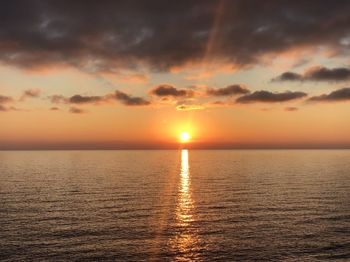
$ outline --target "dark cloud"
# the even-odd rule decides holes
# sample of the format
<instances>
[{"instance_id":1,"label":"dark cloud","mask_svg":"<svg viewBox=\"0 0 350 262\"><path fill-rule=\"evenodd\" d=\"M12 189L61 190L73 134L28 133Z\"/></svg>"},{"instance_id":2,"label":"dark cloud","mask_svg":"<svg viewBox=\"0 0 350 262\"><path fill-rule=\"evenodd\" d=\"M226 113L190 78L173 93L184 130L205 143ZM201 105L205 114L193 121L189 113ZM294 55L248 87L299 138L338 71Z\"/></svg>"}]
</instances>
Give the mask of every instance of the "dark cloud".
<instances>
[{"instance_id":1,"label":"dark cloud","mask_svg":"<svg viewBox=\"0 0 350 262\"><path fill-rule=\"evenodd\" d=\"M68 102L74 104L80 104L93 103L97 103L106 101L106 99L105 97L97 96L90 96L74 95L68 99Z\"/></svg>"},{"instance_id":2,"label":"dark cloud","mask_svg":"<svg viewBox=\"0 0 350 262\"><path fill-rule=\"evenodd\" d=\"M322 46L330 47L339 52L348 49L349 45L344 39L350 35L350 6L347 0L330 1L322 0L299 1L273 0L268 1L254 0L217 1L207 0L170 1L156 0L141 1L127 0L116 1L108 0L101 1L83 0L34 0L30 1L12 0L5 0L1 2L0 17L0 60L4 63L26 68L32 68L56 64L66 64L78 67L88 71L112 71L116 68L125 67L136 69L144 64L153 70L167 70L173 66L179 66L192 62L202 61L203 57L214 60L220 60L240 66L252 65L259 62L259 58L268 54L274 54L301 47L311 46L315 47Z\"/></svg>"},{"instance_id":3,"label":"dark cloud","mask_svg":"<svg viewBox=\"0 0 350 262\"><path fill-rule=\"evenodd\" d=\"M283 102L302 98L307 96L307 94L303 92L293 92L289 91L281 93L274 93L269 91L265 91L263 90L261 91L256 91L253 93L242 96L237 99L236 100L237 103L247 103L262 102L266 103Z\"/></svg>"},{"instance_id":4,"label":"dark cloud","mask_svg":"<svg viewBox=\"0 0 350 262\"><path fill-rule=\"evenodd\" d=\"M292 72L286 72L275 78L271 80L273 81L345 81L350 80L350 69L348 68L335 68L331 69L324 67L313 67L306 70L305 74L300 74Z\"/></svg>"},{"instance_id":5,"label":"dark cloud","mask_svg":"<svg viewBox=\"0 0 350 262\"><path fill-rule=\"evenodd\" d=\"M303 80L303 76L297 73L291 72L285 72L283 73L279 76L275 78L272 79L272 81L301 81Z\"/></svg>"},{"instance_id":6,"label":"dark cloud","mask_svg":"<svg viewBox=\"0 0 350 262\"><path fill-rule=\"evenodd\" d=\"M82 109L75 107L70 107L69 112L75 114L79 114L86 113L86 111Z\"/></svg>"},{"instance_id":7,"label":"dark cloud","mask_svg":"<svg viewBox=\"0 0 350 262\"><path fill-rule=\"evenodd\" d=\"M162 84L153 88L150 92L152 94L161 97L171 96L174 97L191 97L194 95L194 91L193 90L179 89L171 85L166 84Z\"/></svg>"},{"instance_id":8,"label":"dark cloud","mask_svg":"<svg viewBox=\"0 0 350 262\"><path fill-rule=\"evenodd\" d=\"M211 96L229 96L247 94L251 92L244 86L242 85L231 85L226 87L214 89L215 88L208 88L207 90L207 94Z\"/></svg>"},{"instance_id":9,"label":"dark cloud","mask_svg":"<svg viewBox=\"0 0 350 262\"><path fill-rule=\"evenodd\" d=\"M106 97L102 96L88 96L78 95L74 95L70 97L66 97L62 95L53 95L48 98L52 101L50 102L58 104L60 103L71 104L88 104L92 103L97 104L101 102L105 102L106 101Z\"/></svg>"},{"instance_id":10,"label":"dark cloud","mask_svg":"<svg viewBox=\"0 0 350 262\"><path fill-rule=\"evenodd\" d=\"M314 96L308 99L309 101L320 102L335 102L346 101L350 100L350 88L348 87L340 89L339 89L328 94L324 94L319 96Z\"/></svg>"},{"instance_id":11,"label":"dark cloud","mask_svg":"<svg viewBox=\"0 0 350 262\"><path fill-rule=\"evenodd\" d=\"M109 97L111 97L116 100L119 101L125 105L130 106L144 106L152 104L147 100L141 97L136 97L132 96L120 91L114 91L116 92Z\"/></svg>"},{"instance_id":12,"label":"dark cloud","mask_svg":"<svg viewBox=\"0 0 350 262\"><path fill-rule=\"evenodd\" d=\"M77 104L98 104L110 102L110 101L115 100L119 101L125 105L130 106L147 105L151 105L150 101L140 97L135 97L125 93L117 90L113 93L102 96L92 96L74 95L70 97L66 97L62 95L55 95L49 96L49 100L50 99L52 103Z\"/></svg>"},{"instance_id":13,"label":"dark cloud","mask_svg":"<svg viewBox=\"0 0 350 262\"><path fill-rule=\"evenodd\" d=\"M346 68L337 68L329 69L325 67L314 67L316 68L312 68L306 72L304 78L308 80L319 81L345 81L350 79L350 69Z\"/></svg>"}]
</instances>

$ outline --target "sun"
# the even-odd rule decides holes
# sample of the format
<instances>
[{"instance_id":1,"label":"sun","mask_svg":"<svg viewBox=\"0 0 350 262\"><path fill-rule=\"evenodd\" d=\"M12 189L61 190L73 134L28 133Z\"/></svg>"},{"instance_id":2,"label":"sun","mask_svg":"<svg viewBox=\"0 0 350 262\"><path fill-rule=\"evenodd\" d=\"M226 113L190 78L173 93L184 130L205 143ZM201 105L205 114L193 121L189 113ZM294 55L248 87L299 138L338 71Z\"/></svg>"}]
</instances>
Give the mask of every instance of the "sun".
<instances>
[{"instance_id":1,"label":"sun","mask_svg":"<svg viewBox=\"0 0 350 262\"><path fill-rule=\"evenodd\" d=\"M189 141L191 137L190 138L190 133L186 131L184 131L180 133L179 137L181 142L184 143L188 142Z\"/></svg>"}]
</instances>

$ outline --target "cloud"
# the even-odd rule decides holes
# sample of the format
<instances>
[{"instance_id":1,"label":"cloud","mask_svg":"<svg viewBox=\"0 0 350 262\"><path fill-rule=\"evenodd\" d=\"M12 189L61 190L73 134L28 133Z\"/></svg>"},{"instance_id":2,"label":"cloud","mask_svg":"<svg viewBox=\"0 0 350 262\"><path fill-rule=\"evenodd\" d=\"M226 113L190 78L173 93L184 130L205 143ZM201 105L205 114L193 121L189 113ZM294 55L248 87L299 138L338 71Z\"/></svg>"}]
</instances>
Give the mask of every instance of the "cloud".
<instances>
[{"instance_id":1,"label":"cloud","mask_svg":"<svg viewBox=\"0 0 350 262\"><path fill-rule=\"evenodd\" d=\"M141 67L146 67L152 70L165 71L177 66L185 65L189 63L200 63L205 59L209 61L221 61L243 67L257 64L269 54L273 60L275 54L297 48L310 47L316 48L321 46L331 48L340 54L349 48L349 42L344 40L349 36L350 6L347 1L327 1L311 0L306 3L298 1L264 1L258 0L214 1L210 0L194 1L175 1L151 0L135 4L133 1L103 1L105 2L79 0L71 1L31 1L10 0L2 2L0 13L0 22L2 26L0 30L0 62L28 69L45 68L51 65L69 65L91 72L108 72L122 68L137 70Z\"/></svg>"},{"instance_id":2,"label":"cloud","mask_svg":"<svg viewBox=\"0 0 350 262\"><path fill-rule=\"evenodd\" d=\"M8 110L13 111L26 111L26 112L30 111L30 110L18 108L14 106L12 106L8 108Z\"/></svg>"},{"instance_id":3,"label":"cloud","mask_svg":"<svg viewBox=\"0 0 350 262\"><path fill-rule=\"evenodd\" d=\"M48 97L51 101L51 103L59 104L60 103L66 103L70 100L62 95L53 95Z\"/></svg>"},{"instance_id":4,"label":"cloud","mask_svg":"<svg viewBox=\"0 0 350 262\"><path fill-rule=\"evenodd\" d=\"M197 110L201 110L205 109L205 106L200 104L188 103L181 103L176 106L176 110L181 111L186 111Z\"/></svg>"},{"instance_id":5,"label":"cloud","mask_svg":"<svg viewBox=\"0 0 350 262\"><path fill-rule=\"evenodd\" d=\"M346 88L339 89L328 94L324 94L319 96L314 96L309 98L308 101L317 102L337 102L346 101L350 100L350 88L348 87L344 87Z\"/></svg>"},{"instance_id":6,"label":"cloud","mask_svg":"<svg viewBox=\"0 0 350 262\"><path fill-rule=\"evenodd\" d=\"M343 81L350 80L350 69L346 68L337 68L329 69L325 67L313 67L315 68L311 68L305 73L305 77L307 80L318 81Z\"/></svg>"},{"instance_id":7,"label":"cloud","mask_svg":"<svg viewBox=\"0 0 350 262\"><path fill-rule=\"evenodd\" d=\"M312 67L306 70L304 74L300 74L292 72L285 72L279 76L271 80L274 81L324 81L328 82L333 81L345 81L350 80L350 69L348 68L332 68L332 69L324 67L319 66L317 67Z\"/></svg>"},{"instance_id":8,"label":"cloud","mask_svg":"<svg viewBox=\"0 0 350 262\"><path fill-rule=\"evenodd\" d=\"M291 72L288 71L283 73L277 77L272 79L271 81L274 82L281 81L279 82L286 81L301 81L303 80L303 76L297 73Z\"/></svg>"},{"instance_id":9,"label":"cloud","mask_svg":"<svg viewBox=\"0 0 350 262\"><path fill-rule=\"evenodd\" d=\"M176 109L179 111L185 111L196 110L200 110L205 109L205 107L201 105L180 105L176 106Z\"/></svg>"},{"instance_id":10,"label":"cloud","mask_svg":"<svg viewBox=\"0 0 350 262\"><path fill-rule=\"evenodd\" d=\"M13 102L14 100L13 98L8 96L0 95L0 112L5 112L10 110L12 108L8 108L3 105L6 104Z\"/></svg>"},{"instance_id":11,"label":"cloud","mask_svg":"<svg viewBox=\"0 0 350 262\"><path fill-rule=\"evenodd\" d=\"M79 95L77 94L70 97L66 97L62 95L55 95L49 96L49 98L51 101L51 103L58 104L64 103L65 104L90 104L92 103L97 104L101 102L105 102L106 101L106 97L98 96L87 96Z\"/></svg>"},{"instance_id":12,"label":"cloud","mask_svg":"<svg viewBox=\"0 0 350 262\"><path fill-rule=\"evenodd\" d=\"M232 102L218 101L212 101L214 102L209 102L208 105L212 107L224 107L233 106L233 103Z\"/></svg>"},{"instance_id":13,"label":"cloud","mask_svg":"<svg viewBox=\"0 0 350 262\"><path fill-rule=\"evenodd\" d=\"M110 97L118 101L119 101L125 105L130 106L143 106L150 105L151 103L151 102L141 97L136 97L132 96L120 91L114 91L116 92L108 97Z\"/></svg>"},{"instance_id":14,"label":"cloud","mask_svg":"<svg viewBox=\"0 0 350 262\"><path fill-rule=\"evenodd\" d=\"M128 83L141 84L146 82L149 81L149 76L145 73L135 72L128 70L127 71L118 69L113 69L111 68L107 70L109 71L104 71L98 72L102 74L97 74L97 78L102 76L112 82L121 82Z\"/></svg>"},{"instance_id":15,"label":"cloud","mask_svg":"<svg viewBox=\"0 0 350 262\"><path fill-rule=\"evenodd\" d=\"M286 107L284 110L288 112L292 112L300 110L296 107Z\"/></svg>"},{"instance_id":16,"label":"cloud","mask_svg":"<svg viewBox=\"0 0 350 262\"><path fill-rule=\"evenodd\" d=\"M251 92L243 85L231 85L221 88L213 89L215 88L208 88L206 93L211 96L229 96L247 94Z\"/></svg>"},{"instance_id":17,"label":"cloud","mask_svg":"<svg viewBox=\"0 0 350 262\"><path fill-rule=\"evenodd\" d=\"M70 107L69 112L75 114L80 114L88 112L84 110L76 107Z\"/></svg>"},{"instance_id":18,"label":"cloud","mask_svg":"<svg viewBox=\"0 0 350 262\"><path fill-rule=\"evenodd\" d=\"M29 90L25 90L22 95L20 99L20 101L24 101L28 98L35 98L39 97L41 92L40 89L27 89Z\"/></svg>"},{"instance_id":19,"label":"cloud","mask_svg":"<svg viewBox=\"0 0 350 262\"><path fill-rule=\"evenodd\" d=\"M105 102L106 100L106 98L105 97L97 96L90 96L74 95L68 99L68 102L72 104L79 104L94 103Z\"/></svg>"},{"instance_id":20,"label":"cloud","mask_svg":"<svg viewBox=\"0 0 350 262\"><path fill-rule=\"evenodd\" d=\"M51 107L50 110L53 111L59 111L61 109L57 107Z\"/></svg>"},{"instance_id":21,"label":"cloud","mask_svg":"<svg viewBox=\"0 0 350 262\"><path fill-rule=\"evenodd\" d=\"M20 109L13 106L7 107L4 106L0 104L0 112L16 111L28 111L26 110Z\"/></svg>"},{"instance_id":22,"label":"cloud","mask_svg":"<svg viewBox=\"0 0 350 262\"><path fill-rule=\"evenodd\" d=\"M160 97L168 97L166 96L175 97L191 97L194 95L194 91L192 90L182 89L178 89L175 87L171 85L166 84L162 84L155 87L150 91L151 94Z\"/></svg>"},{"instance_id":23,"label":"cloud","mask_svg":"<svg viewBox=\"0 0 350 262\"><path fill-rule=\"evenodd\" d=\"M1 95L0 96L0 104L9 103L14 101L12 97Z\"/></svg>"},{"instance_id":24,"label":"cloud","mask_svg":"<svg viewBox=\"0 0 350 262\"><path fill-rule=\"evenodd\" d=\"M268 91L263 90L259 91L256 91L253 93L242 96L237 99L236 98L236 103L252 103L256 102L269 103L282 102L286 102L292 100L299 99L307 96L307 94L303 92L294 92L288 91L281 93L275 93Z\"/></svg>"},{"instance_id":25,"label":"cloud","mask_svg":"<svg viewBox=\"0 0 350 262\"><path fill-rule=\"evenodd\" d=\"M0 104L0 111L3 112L7 111L7 108Z\"/></svg>"},{"instance_id":26,"label":"cloud","mask_svg":"<svg viewBox=\"0 0 350 262\"><path fill-rule=\"evenodd\" d=\"M135 97L125 93L118 90L111 94L107 94L103 96L85 96L77 94L70 97L66 97L62 95L55 95L49 96L49 98L53 104L54 103L59 104L59 103L68 104L95 104L95 105L103 103L107 103L114 100L120 102L125 105L130 106L142 106L149 105L152 103L151 102L141 97Z\"/></svg>"}]
</instances>

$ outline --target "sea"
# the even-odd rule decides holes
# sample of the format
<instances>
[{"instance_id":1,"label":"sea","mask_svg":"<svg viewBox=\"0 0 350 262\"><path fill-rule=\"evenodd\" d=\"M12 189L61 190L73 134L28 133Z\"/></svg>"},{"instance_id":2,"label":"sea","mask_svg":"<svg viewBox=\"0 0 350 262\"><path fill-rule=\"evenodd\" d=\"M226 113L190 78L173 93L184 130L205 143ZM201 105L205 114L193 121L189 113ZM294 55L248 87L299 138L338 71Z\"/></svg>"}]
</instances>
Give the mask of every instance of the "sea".
<instances>
[{"instance_id":1,"label":"sea","mask_svg":"<svg viewBox=\"0 0 350 262\"><path fill-rule=\"evenodd\" d=\"M37 151L0 151L0 261L330 261L350 261L350 150L181 150Z\"/></svg>"}]
</instances>

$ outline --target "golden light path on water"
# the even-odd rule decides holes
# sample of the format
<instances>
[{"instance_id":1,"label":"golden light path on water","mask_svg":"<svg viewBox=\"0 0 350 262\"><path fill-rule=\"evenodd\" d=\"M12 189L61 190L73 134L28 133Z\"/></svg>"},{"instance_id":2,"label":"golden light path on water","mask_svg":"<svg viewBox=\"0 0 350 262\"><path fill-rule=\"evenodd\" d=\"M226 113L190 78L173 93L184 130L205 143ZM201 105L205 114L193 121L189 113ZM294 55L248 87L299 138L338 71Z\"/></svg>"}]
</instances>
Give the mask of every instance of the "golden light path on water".
<instances>
[{"instance_id":1,"label":"golden light path on water","mask_svg":"<svg viewBox=\"0 0 350 262\"><path fill-rule=\"evenodd\" d=\"M163 195L167 197L162 198L163 208L161 211L161 215L157 220L156 241L157 245L154 250L152 250L149 261L158 261L166 245L169 247L169 254L173 255L173 261L192 261L200 259L200 254L205 248L201 242L196 224L196 217L195 212L196 206L192 194L191 177L189 159L189 151L183 148L180 152L180 167L175 176L176 177L170 176L170 185L176 185L173 192L172 188L166 188ZM176 203L173 210L169 209L171 205L172 199L170 196L174 193ZM166 242L165 246L161 239L170 231L170 236Z\"/></svg>"},{"instance_id":2,"label":"golden light path on water","mask_svg":"<svg viewBox=\"0 0 350 262\"><path fill-rule=\"evenodd\" d=\"M187 260L188 259L190 260L195 258L199 247L198 244L199 241L195 227L193 227L193 223L195 219L193 211L194 211L195 206L194 202L192 198L191 183L190 169L189 164L189 153L187 149L182 149L181 154L181 166L179 186L178 193L178 203L176 209L176 217L178 233L176 237L175 245L178 252L178 258Z\"/></svg>"},{"instance_id":3,"label":"golden light path on water","mask_svg":"<svg viewBox=\"0 0 350 262\"><path fill-rule=\"evenodd\" d=\"M188 159L188 150L184 148L181 152L181 164L180 181L180 185L178 199L179 202L177 208L176 212L177 220L181 222L181 223L185 225L190 222L192 221L192 215L193 203L190 188L189 166Z\"/></svg>"}]
</instances>

